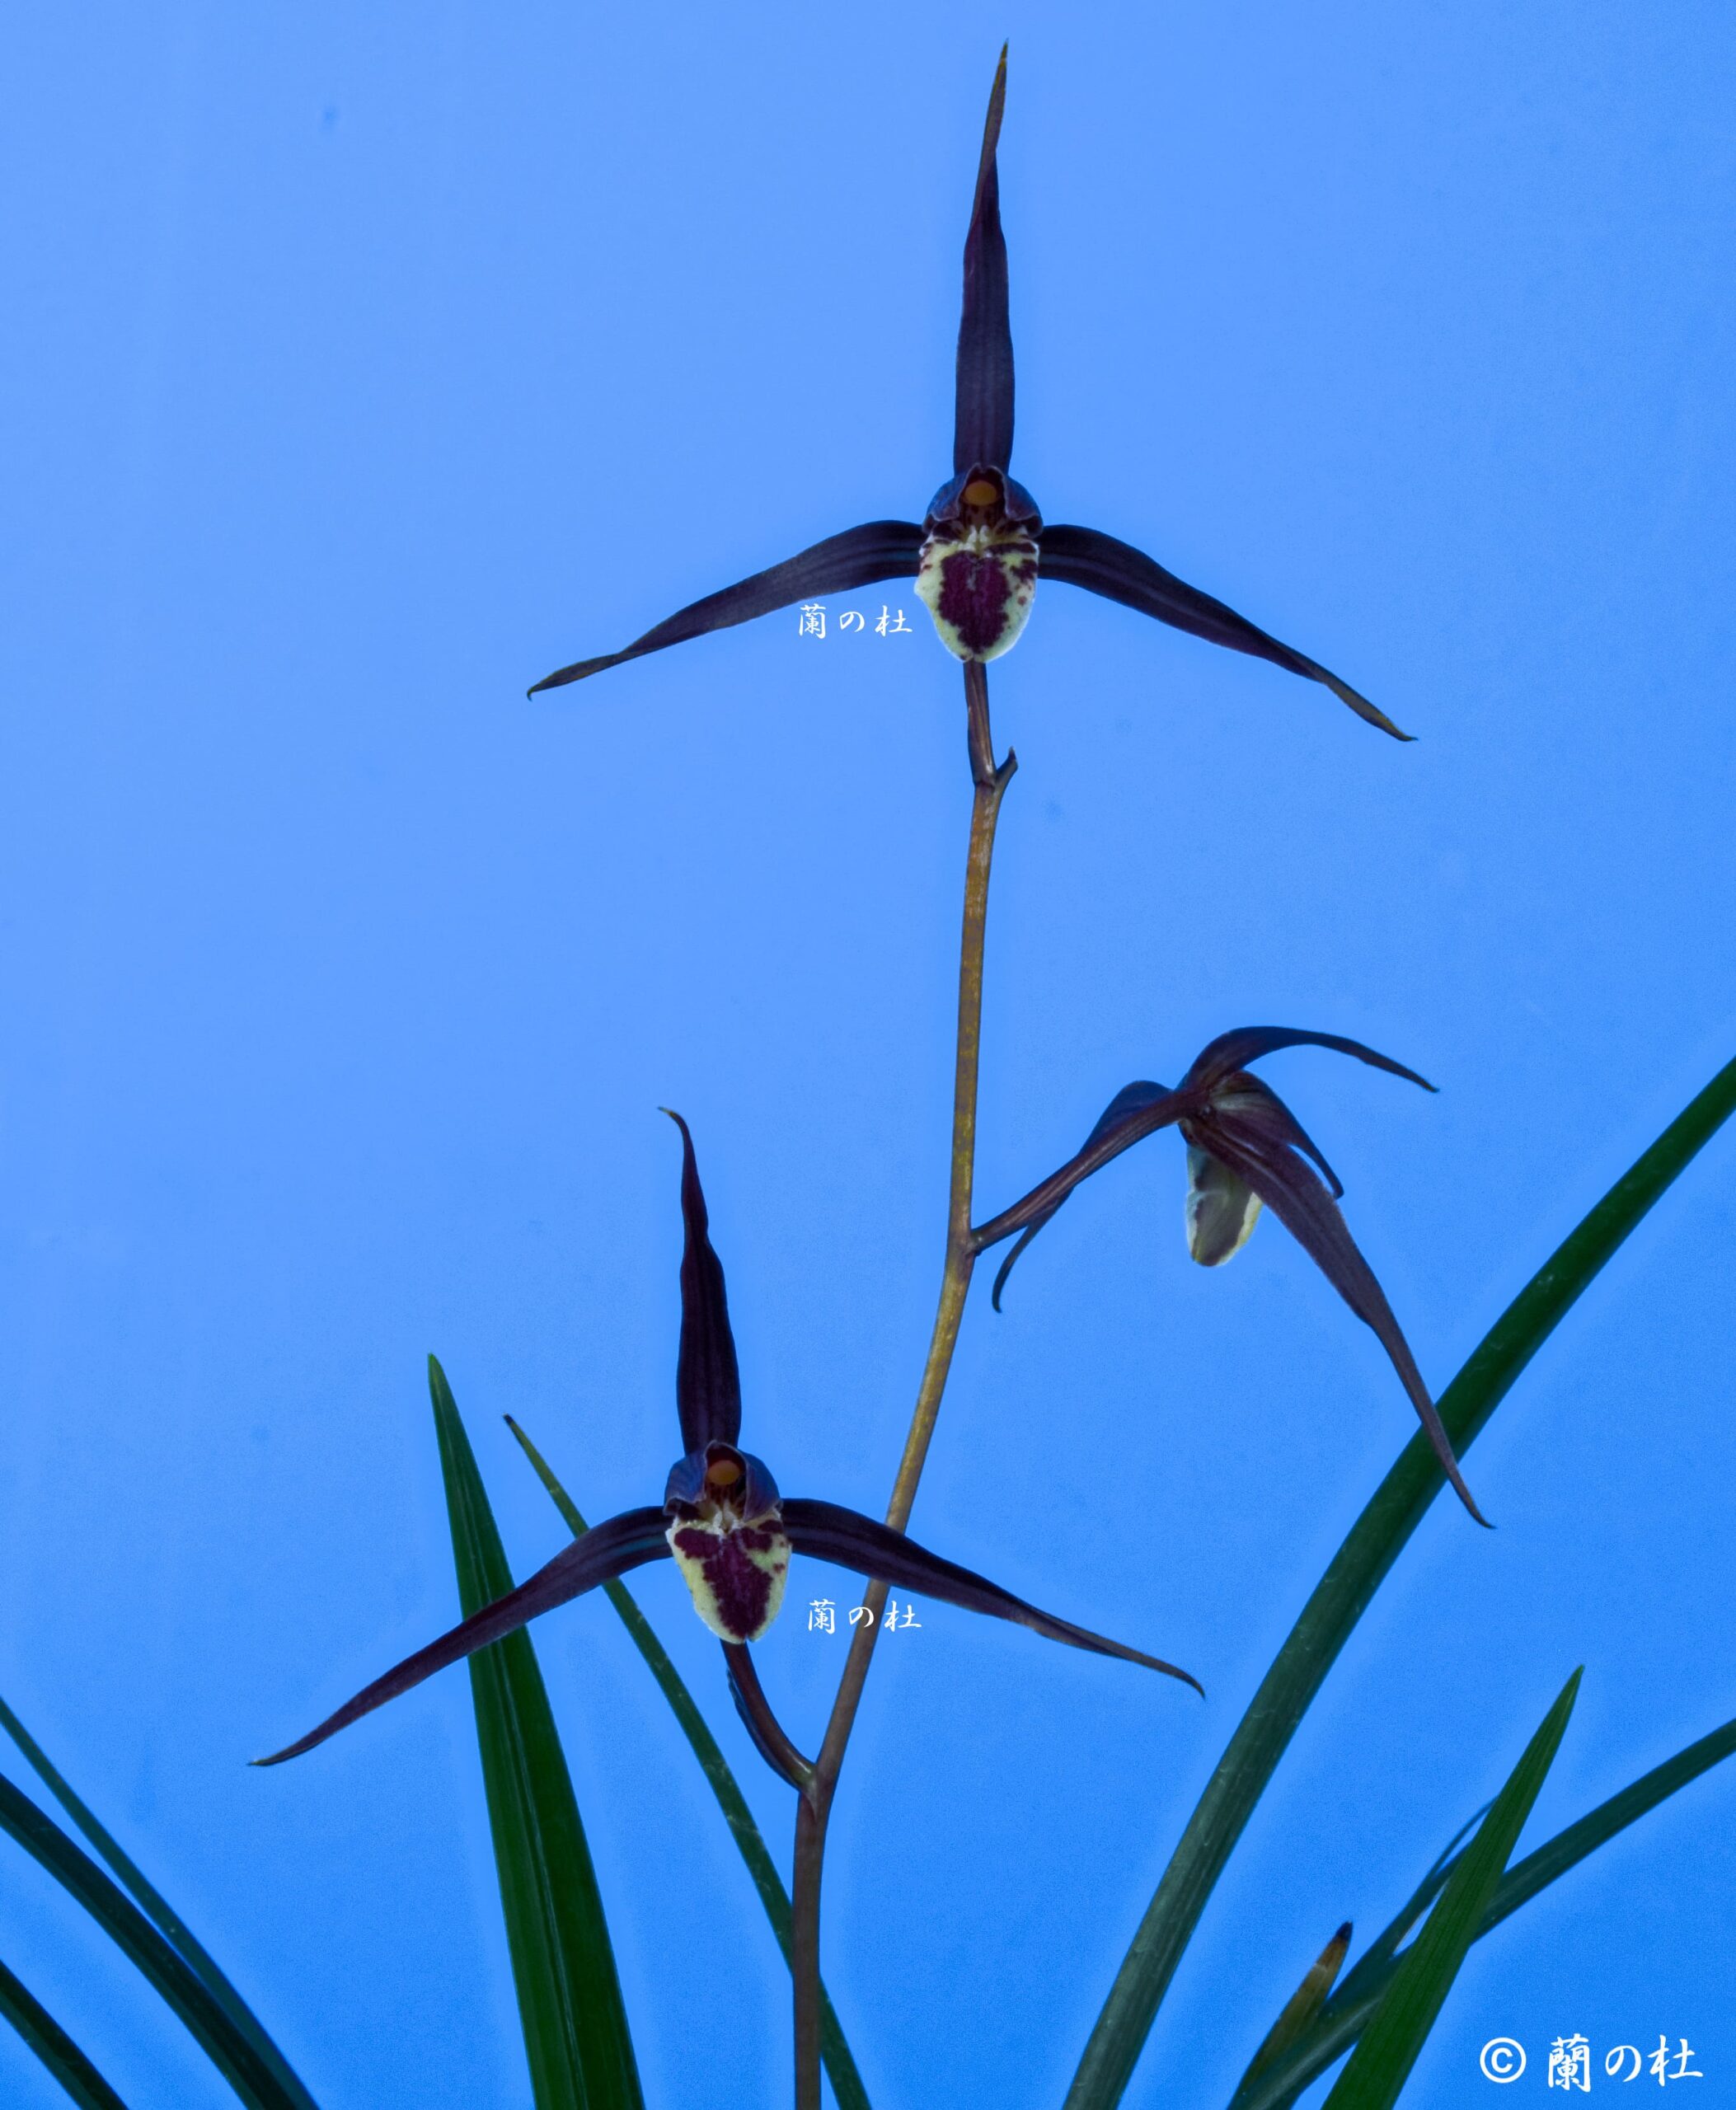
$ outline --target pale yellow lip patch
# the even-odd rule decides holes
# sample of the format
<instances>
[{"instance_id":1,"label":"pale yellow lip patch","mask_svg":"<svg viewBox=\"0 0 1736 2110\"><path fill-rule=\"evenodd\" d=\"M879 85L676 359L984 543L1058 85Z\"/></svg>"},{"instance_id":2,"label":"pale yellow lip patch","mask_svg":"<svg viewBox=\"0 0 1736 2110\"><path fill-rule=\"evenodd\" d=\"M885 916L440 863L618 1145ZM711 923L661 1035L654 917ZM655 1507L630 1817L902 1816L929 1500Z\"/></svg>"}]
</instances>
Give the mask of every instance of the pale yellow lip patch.
<instances>
[{"instance_id":1,"label":"pale yellow lip patch","mask_svg":"<svg viewBox=\"0 0 1736 2110\"><path fill-rule=\"evenodd\" d=\"M958 541L932 533L922 547L915 585L917 596L927 607L943 645L960 660L985 662L1000 657L1017 640L1029 617L1037 581L1038 548L1035 539L1021 530L1002 525L971 528ZM969 560L974 587L962 605L955 606L949 581L948 560Z\"/></svg>"},{"instance_id":2,"label":"pale yellow lip patch","mask_svg":"<svg viewBox=\"0 0 1736 2110\"><path fill-rule=\"evenodd\" d=\"M673 1521L666 1534L672 1554L703 1623L722 1640L733 1643L757 1639L771 1626L782 1603L792 1547L774 1512L762 1522L748 1526L724 1516Z\"/></svg>"},{"instance_id":3,"label":"pale yellow lip patch","mask_svg":"<svg viewBox=\"0 0 1736 2110\"><path fill-rule=\"evenodd\" d=\"M1203 1265L1218 1266L1238 1253L1251 1233L1263 1206L1258 1196L1239 1176L1207 1151L1190 1144L1188 1150L1188 1191L1185 1209L1190 1256Z\"/></svg>"}]
</instances>

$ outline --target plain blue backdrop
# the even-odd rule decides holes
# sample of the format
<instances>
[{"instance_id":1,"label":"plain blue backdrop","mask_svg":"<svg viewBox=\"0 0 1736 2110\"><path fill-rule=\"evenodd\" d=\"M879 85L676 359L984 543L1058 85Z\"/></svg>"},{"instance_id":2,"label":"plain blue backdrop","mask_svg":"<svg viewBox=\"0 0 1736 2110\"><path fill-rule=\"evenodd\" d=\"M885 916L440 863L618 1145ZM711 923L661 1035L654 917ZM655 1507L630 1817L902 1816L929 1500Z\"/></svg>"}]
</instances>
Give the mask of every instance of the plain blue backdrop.
<instances>
[{"instance_id":1,"label":"plain blue backdrop","mask_svg":"<svg viewBox=\"0 0 1736 2110\"><path fill-rule=\"evenodd\" d=\"M1419 735L1400 747L1327 693L1054 584L993 673L997 728L1022 765L1003 815L990 931L979 1193L999 1207L1072 1148L1129 1077L1174 1077L1213 1033L1268 1020L1354 1034L1437 1080L1438 1099L1321 1053L1275 1058L1267 1074L1349 1187L1346 1209L1438 1388L1558 1239L1736 1046L1731 911L1734 29L1726 10L1493 0L1397 8L229 8L180 0L16 20L8 41L0 1688L255 1999L324 2105L504 2109L528 2102L474 1750L467 1681L456 1673L269 1775L244 1764L446 1624L456 1609L423 1357L444 1359L521 1572L553 1554L560 1524L500 1427L510 1410L594 1515L656 1498L675 1448L677 1148L659 1103L693 1122L728 1272L755 1447L790 1491L883 1507L927 1337L943 1217L957 912L968 804L957 669L902 586L833 601L903 603L908 637L799 638L793 614L715 636L551 696L527 685L825 532L919 514L948 469L959 252L994 55L1013 40L1002 171L1019 366L1016 463L1049 515L1133 540L1318 658ZM1025 1263L998 1319L968 1312L917 1534L1063 1613L1185 1663L1210 1699L926 1607L874 1674L833 1831L828 1977L880 2110L1056 2103L1187 1811L1270 1655L1414 1419L1374 1341L1279 1229L1229 1269L1189 1265L1173 1137L1139 1150L1075 1201ZM1731 1714L1733 1137L1720 1138L1606 1273L1471 1454L1467 1473L1498 1531L1437 1504L1321 1697L1226 1877L1128 2098L1208 2107L1342 1918L1377 1929L1457 1824L1493 1793L1572 1667L1588 1667L1532 1842ZM683 1743L599 1599L536 1629L608 1903L650 2103L731 2110L788 2100L787 1983L756 1901ZM1412 2084L1420 2104L1483 2100L1477 2048L1687 2037L1706 2078L1695 2109L1736 2101L1736 1775L1714 1774L1578 1871L1473 1953ZM0 1855L0 1947L137 2107L229 2098L91 1928L10 1850ZM788 1795L758 1766L672 1570L636 1585L787 1855ZM799 1736L816 1736L845 1648L804 1624L810 1596L849 1592L813 1570L759 1654ZM0 2098L60 2100L20 2047L0 2041Z\"/></svg>"}]
</instances>

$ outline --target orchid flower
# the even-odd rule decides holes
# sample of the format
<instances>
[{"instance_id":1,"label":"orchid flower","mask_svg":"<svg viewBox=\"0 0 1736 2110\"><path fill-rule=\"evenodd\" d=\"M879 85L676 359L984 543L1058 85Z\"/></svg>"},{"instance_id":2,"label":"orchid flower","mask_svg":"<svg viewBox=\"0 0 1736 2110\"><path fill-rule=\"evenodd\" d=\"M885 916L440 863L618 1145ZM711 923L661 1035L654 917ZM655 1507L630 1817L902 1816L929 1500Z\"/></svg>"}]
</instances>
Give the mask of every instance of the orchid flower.
<instances>
[{"instance_id":1,"label":"orchid flower","mask_svg":"<svg viewBox=\"0 0 1736 2110\"><path fill-rule=\"evenodd\" d=\"M765 1463L739 1447L742 1398L721 1264L709 1240L708 1218L691 1137L680 1116L672 1116L682 1132L683 1155L681 1198L686 1236L681 1268L682 1320L676 1386L683 1454L669 1472L660 1505L628 1510L596 1526L517 1587L387 1671L307 1734L259 1764L271 1765L299 1755L429 1676L547 1611L653 1560L672 1557L687 1585L701 1620L724 1643L738 1703L762 1754L797 1785L807 1768L767 1709L744 1645L762 1638L774 1620L784 1595L791 1554L799 1553L958 1606L1017 1623L1053 1640L1143 1666L1199 1687L1175 1666L1051 1615L856 1511L821 1500L782 1498Z\"/></svg>"},{"instance_id":2,"label":"orchid flower","mask_svg":"<svg viewBox=\"0 0 1736 2110\"><path fill-rule=\"evenodd\" d=\"M682 608L620 651L582 659L547 677L530 693L573 682L638 657L791 605L893 578L913 578L944 644L968 666L996 659L1015 643L1029 615L1039 574L1091 591L1215 644L1260 658L1328 687L1363 720L1401 739L1407 737L1377 707L1316 661L1270 635L1217 599L1187 584L1136 548L1095 528L1044 524L1035 500L1009 474L1014 425L1014 381L1006 251L1000 220L997 151L1005 96L1006 52L1003 49L988 105L964 262L963 310L958 342L953 475L931 501L923 523L879 519L830 537L791 558Z\"/></svg>"},{"instance_id":3,"label":"orchid flower","mask_svg":"<svg viewBox=\"0 0 1736 2110\"><path fill-rule=\"evenodd\" d=\"M1015 1205L974 1231L974 1245L979 1253L1017 1231L1020 1235L997 1275L992 1295L996 1310L1011 1268L1027 1245L1078 1185L1128 1147L1162 1128L1176 1127L1188 1147L1186 1226L1189 1254L1203 1265L1220 1266L1241 1249L1264 1205L1283 1223L1359 1318L1373 1329L1396 1369L1448 1479L1474 1520L1486 1523L1465 1484L1449 1439L1401 1328L1370 1267L1353 1240L1337 1203L1344 1190L1332 1168L1283 1102L1245 1065L1288 1046L1312 1045L1337 1051L1433 1090L1416 1072L1352 1039L1280 1027L1250 1027L1222 1034L1200 1053L1175 1090L1143 1080L1129 1084L1111 1100L1077 1154Z\"/></svg>"}]
</instances>

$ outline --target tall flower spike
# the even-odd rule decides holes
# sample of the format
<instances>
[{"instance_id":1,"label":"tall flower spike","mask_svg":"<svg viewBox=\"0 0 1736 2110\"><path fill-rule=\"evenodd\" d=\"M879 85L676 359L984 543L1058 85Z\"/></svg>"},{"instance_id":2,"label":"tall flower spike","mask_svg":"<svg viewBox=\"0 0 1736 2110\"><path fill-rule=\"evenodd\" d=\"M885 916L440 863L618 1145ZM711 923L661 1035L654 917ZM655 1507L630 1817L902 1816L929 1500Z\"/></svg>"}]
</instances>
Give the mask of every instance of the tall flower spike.
<instances>
[{"instance_id":1,"label":"tall flower spike","mask_svg":"<svg viewBox=\"0 0 1736 2110\"><path fill-rule=\"evenodd\" d=\"M978 1252L1019 1233L995 1280L991 1299L997 1311L1005 1282L1020 1254L1080 1184L1128 1148L1163 1128L1175 1127L1188 1146L1189 1189L1185 1212L1189 1252L1203 1265L1222 1265L1245 1244L1263 1204L1278 1217L1354 1311L1377 1335L1407 1393L1446 1475L1473 1519L1486 1524L1463 1479L1444 1427L1390 1305L1336 1205L1344 1189L1327 1161L1285 1104L1244 1066L1285 1048L1311 1044L1346 1054L1432 1090L1435 1088L1415 1071L1353 1039L1294 1029L1253 1026L1221 1035L1200 1053L1175 1090L1142 1080L1123 1088L1100 1117L1079 1152L1015 1205L978 1228L973 1237Z\"/></svg>"},{"instance_id":2,"label":"tall flower spike","mask_svg":"<svg viewBox=\"0 0 1736 2110\"><path fill-rule=\"evenodd\" d=\"M594 1527L520 1585L384 1673L304 1737L257 1764L272 1765L299 1755L442 1669L601 1584L656 1559L675 1559L701 1620L723 1643L733 1694L759 1750L781 1776L799 1786L808 1766L772 1717L743 1644L761 1638L778 1613L791 1553L800 1553L891 1585L1025 1626L1049 1639L1142 1665L1201 1688L1177 1667L1050 1614L857 1512L820 1500L783 1498L763 1461L737 1447L742 1407L721 1264L710 1241L707 1214L690 1134L680 1115L672 1114L683 1137L682 1203L685 1234L681 1272L682 1325L676 1389L685 1453L669 1471L661 1506L629 1510Z\"/></svg>"},{"instance_id":3,"label":"tall flower spike","mask_svg":"<svg viewBox=\"0 0 1736 2110\"><path fill-rule=\"evenodd\" d=\"M988 103L964 251L963 298L957 356L954 474L931 500L922 523L883 519L843 532L678 611L622 650L579 660L542 679L530 693L579 681L626 661L784 607L891 579L913 578L946 648L969 665L997 658L1016 642L1030 613L1039 570L1046 576L1115 601L1202 640L1256 657L1327 687L1361 718L1398 738L1408 738L1379 709L1314 659L1281 642L1217 599L1177 578L1135 547L1092 528L1044 524L1035 501L1008 473L1014 431L1014 360L1010 326L1007 255L1000 217L997 149L1005 101L1006 54L1003 48Z\"/></svg>"}]
</instances>

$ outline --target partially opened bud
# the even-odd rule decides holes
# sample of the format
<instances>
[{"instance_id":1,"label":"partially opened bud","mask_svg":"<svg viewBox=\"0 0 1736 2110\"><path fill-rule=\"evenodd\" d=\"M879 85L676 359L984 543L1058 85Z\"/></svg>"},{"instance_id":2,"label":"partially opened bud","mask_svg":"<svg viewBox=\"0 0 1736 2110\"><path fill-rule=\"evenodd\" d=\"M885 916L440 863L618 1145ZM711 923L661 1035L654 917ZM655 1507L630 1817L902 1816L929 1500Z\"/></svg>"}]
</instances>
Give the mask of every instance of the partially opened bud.
<instances>
[{"instance_id":1,"label":"partially opened bud","mask_svg":"<svg viewBox=\"0 0 1736 2110\"><path fill-rule=\"evenodd\" d=\"M1185 1212L1189 1250L1192 1258L1203 1266L1222 1265L1239 1251L1250 1235L1263 1206L1259 1197L1243 1179L1208 1151L1189 1142L1187 1152L1188 1185Z\"/></svg>"},{"instance_id":2,"label":"partially opened bud","mask_svg":"<svg viewBox=\"0 0 1736 2110\"><path fill-rule=\"evenodd\" d=\"M1337 1204L1344 1189L1330 1164L1283 1101L1246 1067L1250 1062L1290 1047L1322 1046L1433 1090L1419 1074L1353 1039L1298 1029L1258 1025L1235 1029L1209 1042L1173 1090L1146 1079L1125 1085L1100 1116L1079 1151L1016 1203L972 1231L977 1253L1017 1234L996 1277L992 1296L997 1309L1009 1271L1025 1249L1077 1187L1129 1147L1164 1128L1175 1127L1188 1148L1187 1232L1190 1254L1200 1264L1218 1267L1237 1253L1250 1234L1264 1203L1279 1220L1385 1348L1446 1475L1473 1518L1485 1523L1466 1486L1445 1428L1384 1293L1352 1236Z\"/></svg>"}]
</instances>

